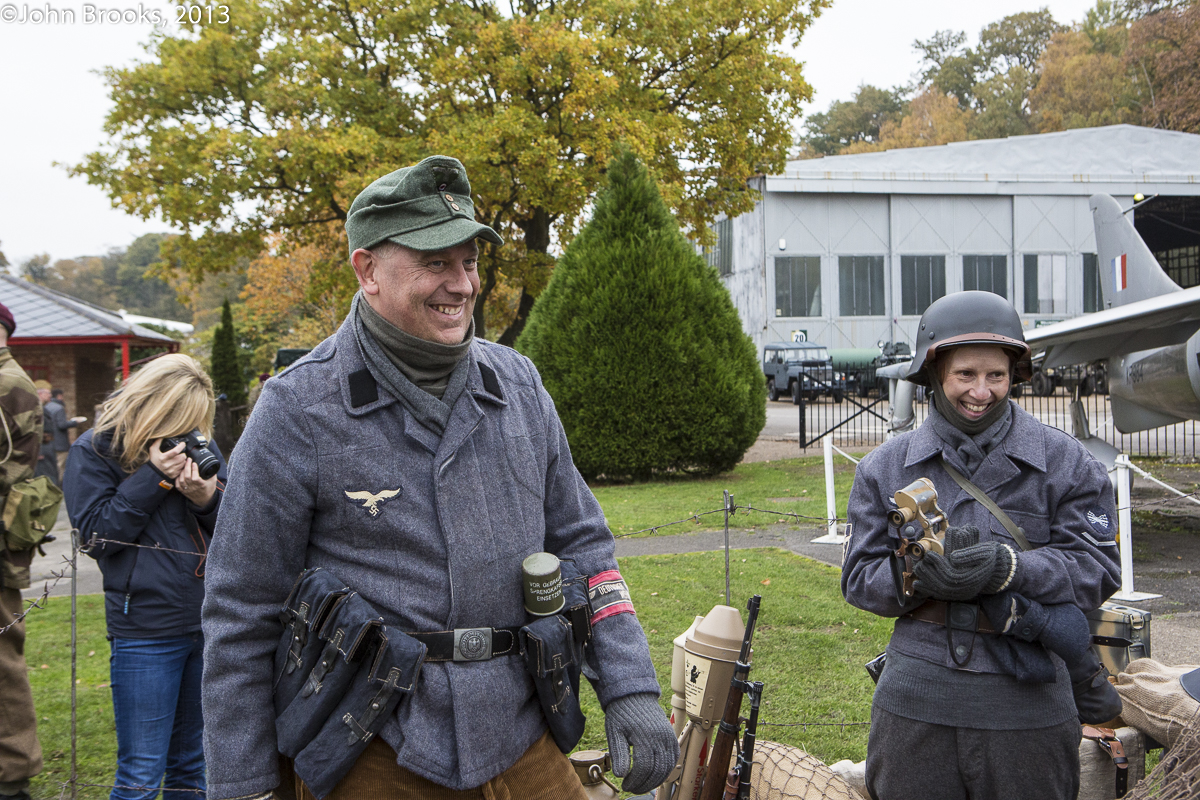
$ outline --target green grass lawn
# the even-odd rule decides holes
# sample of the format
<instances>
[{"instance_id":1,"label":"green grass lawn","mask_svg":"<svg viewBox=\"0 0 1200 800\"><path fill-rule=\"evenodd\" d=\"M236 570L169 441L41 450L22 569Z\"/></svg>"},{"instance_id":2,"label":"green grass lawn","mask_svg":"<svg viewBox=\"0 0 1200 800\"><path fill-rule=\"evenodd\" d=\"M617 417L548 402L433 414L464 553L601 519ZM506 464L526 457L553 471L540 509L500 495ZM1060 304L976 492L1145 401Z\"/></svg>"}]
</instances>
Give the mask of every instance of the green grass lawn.
<instances>
[{"instance_id":1,"label":"green grass lawn","mask_svg":"<svg viewBox=\"0 0 1200 800\"><path fill-rule=\"evenodd\" d=\"M44 610L35 610L27 616L26 656L38 719L38 731L45 763L44 770L33 782L31 793L36 800L59 798L62 783L69 780L71 767L70 732L71 705L70 700L71 671L70 654L70 598L50 598ZM80 783L110 784L116 764L116 742L109 677L109 649L105 631L103 600L101 594L78 597L77 694L78 779ZM102 788L80 788L80 798L106 798L110 791Z\"/></svg>"},{"instance_id":2,"label":"green grass lawn","mask_svg":"<svg viewBox=\"0 0 1200 800\"><path fill-rule=\"evenodd\" d=\"M708 478L681 477L636 484L596 484L591 487L602 507L613 534L629 533L723 507L723 489L733 494L736 505L794 513L823 519L826 512L824 467L822 458L810 458L740 464L731 472ZM838 516L844 518L849 491L854 475L854 465L839 456L835 460L835 488ZM739 511L730 521L731 526L742 528L767 526L781 519L771 514ZM723 514L711 514L693 522L665 529L664 533L698 528L721 528L724 523ZM791 524L810 524L789 518ZM821 525L820 519L811 521L811 525Z\"/></svg>"}]
</instances>

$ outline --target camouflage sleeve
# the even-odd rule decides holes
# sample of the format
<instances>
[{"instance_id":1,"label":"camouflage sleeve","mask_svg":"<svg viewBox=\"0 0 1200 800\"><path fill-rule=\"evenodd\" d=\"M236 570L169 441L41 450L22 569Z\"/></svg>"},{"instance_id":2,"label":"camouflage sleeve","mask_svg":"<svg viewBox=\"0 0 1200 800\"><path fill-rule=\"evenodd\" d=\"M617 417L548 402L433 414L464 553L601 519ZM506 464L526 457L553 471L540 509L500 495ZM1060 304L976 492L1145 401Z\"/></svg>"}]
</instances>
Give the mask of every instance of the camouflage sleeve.
<instances>
[{"instance_id":1,"label":"camouflage sleeve","mask_svg":"<svg viewBox=\"0 0 1200 800\"><path fill-rule=\"evenodd\" d=\"M2 508L11 486L33 476L41 444L43 421L43 413L33 385L28 376L12 357L7 348L0 348L0 508ZM4 537L0 535L0 553L6 553Z\"/></svg>"},{"instance_id":2,"label":"camouflage sleeve","mask_svg":"<svg viewBox=\"0 0 1200 800\"><path fill-rule=\"evenodd\" d=\"M22 368L11 357L0 363L0 453L0 499L5 498L11 485L33 476L41 443L43 422L43 414L32 382ZM5 461L4 456L8 454L11 441L11 453Z\"/></svg>"}]
</instances>

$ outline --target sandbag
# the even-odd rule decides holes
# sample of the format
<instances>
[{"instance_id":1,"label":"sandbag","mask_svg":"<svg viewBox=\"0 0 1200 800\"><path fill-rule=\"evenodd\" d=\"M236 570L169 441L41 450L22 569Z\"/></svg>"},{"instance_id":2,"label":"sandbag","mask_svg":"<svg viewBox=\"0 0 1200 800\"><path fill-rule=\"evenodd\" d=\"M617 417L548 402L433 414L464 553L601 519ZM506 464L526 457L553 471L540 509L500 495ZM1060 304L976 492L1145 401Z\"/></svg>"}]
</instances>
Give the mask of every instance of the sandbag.
<instances>
[{"instance_id":1,"label":"sandbag","mask_svg":"<svg viewBox=\"0 0 1200 800\"><path fill-rule=\"evenodd\" d=\"M755 743L750 797L754 800L860 800L859 796L821 760L798 748L775 742L760 740Z\"/></svg>"},{"instance_id":2,"label":"sandbag","mask_svg":"<svg viewBox=\"0 0 1200 800\"><path fill-rule=\"evenodd\" d=\"M1180 676L1196 669L1195 665L1169 666L1148 658L1132 661L1126 670L1118 674L1116 688L1123 702L1122 720L1170 749L1189 723L1200 714L1200 704L1185 692L1180 683Z\"/></svg>"}]
</instances>

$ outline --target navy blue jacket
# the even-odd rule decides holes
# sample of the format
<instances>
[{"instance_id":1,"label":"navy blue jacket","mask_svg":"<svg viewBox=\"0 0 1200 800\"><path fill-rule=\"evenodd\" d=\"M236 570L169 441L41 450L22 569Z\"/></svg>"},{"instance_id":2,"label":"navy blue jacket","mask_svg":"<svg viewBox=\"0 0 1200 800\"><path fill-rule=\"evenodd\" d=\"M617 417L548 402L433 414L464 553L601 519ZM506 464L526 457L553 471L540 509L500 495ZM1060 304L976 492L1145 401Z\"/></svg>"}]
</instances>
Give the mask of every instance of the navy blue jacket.
<instances>
[{"instance_id":1,"label":"navy blue jacket","mask_svg":"<svg viewBox=\"0 0 1200 800\"><path fill-rule=\"evenodd\" d=\"M70 519L85 545L95 539L162 547L158 550L95 541L87 553L97 559L105 581L107 634L121 638L169 638L200 631L200 613L204 592L203 576L208 550L226 480L226 466L218 447L210 440L209 447L221 462L216 493L206 508L198 508L172 487L172 483L148 462L127 475L116 458L108 456L104 440L94 449L92 429L80 436L73 445L64 476L64 494ZM195 519L196 526L189 525L188 517Z\"/></svg>"}]
</instances>

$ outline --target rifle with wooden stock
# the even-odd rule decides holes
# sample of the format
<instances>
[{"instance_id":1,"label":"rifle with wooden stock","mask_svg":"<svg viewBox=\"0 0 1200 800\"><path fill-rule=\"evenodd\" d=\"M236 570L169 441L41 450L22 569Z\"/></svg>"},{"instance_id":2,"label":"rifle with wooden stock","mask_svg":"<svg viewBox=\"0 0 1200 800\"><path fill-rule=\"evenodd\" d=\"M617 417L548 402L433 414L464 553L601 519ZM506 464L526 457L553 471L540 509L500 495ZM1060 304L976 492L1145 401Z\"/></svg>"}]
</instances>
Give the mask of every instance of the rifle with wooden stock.
<instances>
[{"instance_id":1,"label":"rifle with wooden stock","mask_svg":"<svg viewBox=\"0 0 1200 800\"><path fill-rule=\"evenodd\" d=\"M738 735L741 706L744 694L752 688L747 680L750 667L752 640L761 601L761 595L754 595L747 604L749 614L742 645L731 682L731 686L723 715L715 738L709 763L699 800L722 800L725 790L727 769Z\"/></svg>"}]
</instances>

